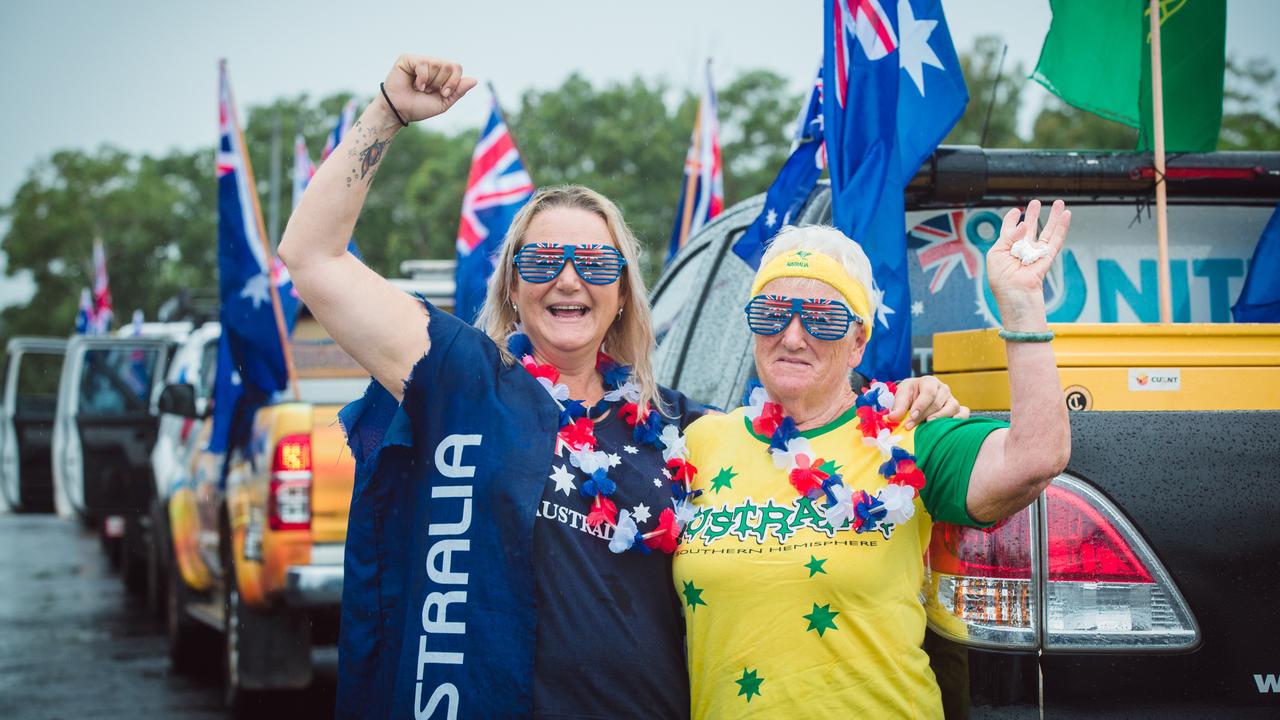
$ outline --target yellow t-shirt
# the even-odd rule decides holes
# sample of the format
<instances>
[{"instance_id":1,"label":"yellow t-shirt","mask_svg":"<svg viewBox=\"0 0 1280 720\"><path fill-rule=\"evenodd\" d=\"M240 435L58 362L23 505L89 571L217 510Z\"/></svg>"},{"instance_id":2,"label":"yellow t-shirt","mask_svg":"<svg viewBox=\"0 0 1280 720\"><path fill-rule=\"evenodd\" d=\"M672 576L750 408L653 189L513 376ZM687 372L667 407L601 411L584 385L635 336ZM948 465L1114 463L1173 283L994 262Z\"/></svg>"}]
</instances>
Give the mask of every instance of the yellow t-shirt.
<instances>
[{"instance_id":1,"label":"yellow t-shirt","mask_svg":"<svg viewBox=\"0 0 1280 720\"><path fill-rule=\"evenodd\" d=\"M974 525L965 508L968 479L979 446L988 433L1007 424L985 419L932 421L913 431L897 430L902 448L915 453L926 480L913 517L898 528L888 525L861 535L849 529L833 532L823 516L825 502L800 497L768 455L768 440L753 434L741 408L729 414L702 417L686 430L691 462L699 469L694 486L704 492L694 502L699 512L687 528L673 562L674 581L686 619L693 718L796 717L942 717L941 697L922 644L926 621L919 595L933 518ZM835 461L846 487L874 494L886 481L876 470L883 461L877 448L865 445L853 409L828 425L805 432L816 456Z\"/></svg>"}]
</instances>

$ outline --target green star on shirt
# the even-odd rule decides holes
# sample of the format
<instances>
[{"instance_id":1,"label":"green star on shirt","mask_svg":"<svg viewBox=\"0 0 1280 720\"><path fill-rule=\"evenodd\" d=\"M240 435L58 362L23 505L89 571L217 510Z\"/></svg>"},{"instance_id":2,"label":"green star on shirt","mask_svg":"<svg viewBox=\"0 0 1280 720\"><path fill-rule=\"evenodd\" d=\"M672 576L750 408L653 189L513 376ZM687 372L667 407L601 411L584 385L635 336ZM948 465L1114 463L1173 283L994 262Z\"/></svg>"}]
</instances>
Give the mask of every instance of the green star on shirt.
<instances>
[{"instance_id":1,"label":"green star on shirt","mask_svg":"<svg viewBox=\"0 0 1280 720\"><path fill-rule=\"evenodd\" d=\"M809 625L805 631L816 630L821 637L827 629L838 629L834 622L834 617L841 613L830 610L830 604L819 606L814 602L812 613L802 616L809 621Z\"/></svg>"},{"instance_id":2,"label":"green star on shirt","mask_svg":"<svg viewBox=\"0 0 1280 720\"><path fill-rule=\"evenodd\" d=\"M742 678L734 681L741 687L738 696L746 695L748 704L754 695L761 695L760 686L764 681L764 677L757 677L757 670L748 670L744 667Z\"/></svg>"},{"instance_id":3,"label":"green star on shirt","mask_svg":"<svg viewBox=\"0 0 1280 720\"><path fill-rule=\"evenodd\" d=\"M804 565L809 571L809 577L813 577L817 573L827 574L823 566L827 559L817 559L816 556L811 555L810 561Z\"/></svg>"},{"instance_id":4,"label":"green star on shirt","mask_svg":"<svg viewBox=\"0 0 1280 720\"><path fill-rule=\"evenodd\" d=\"M712 491L717 493L722 489L731 489L731 482L732 478L736 477L737 473L733 472L733 466L726 468L721 468L717 476L712 479Z\"/></svg>"},{"instance_id":5,"label":"green star on shirt","mask_svg":"<svg viewBox=\"0 0 1280 720\"><path fill-rule=\"evenodd\" d=\"M696 587L692 581L686 581L682 593L685 597L686 602L692 611L696 611L696 606L701 605L705 606L708 604L700 598L703 590Z\"/></svg>"}]
</instances>

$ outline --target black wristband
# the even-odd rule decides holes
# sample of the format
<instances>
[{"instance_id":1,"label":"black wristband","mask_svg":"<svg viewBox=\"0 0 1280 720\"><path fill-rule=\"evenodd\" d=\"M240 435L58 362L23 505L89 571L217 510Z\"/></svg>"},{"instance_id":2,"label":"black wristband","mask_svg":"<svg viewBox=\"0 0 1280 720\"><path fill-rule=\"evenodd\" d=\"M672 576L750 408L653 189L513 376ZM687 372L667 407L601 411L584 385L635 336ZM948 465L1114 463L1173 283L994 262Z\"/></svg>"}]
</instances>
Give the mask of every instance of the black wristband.
<instances>
[{"instance_id":1,"label":"black wristband","mask_svg":"<svg viewBox=\"0 0 1280 720\"><path fill-rule=\"evenodd\" d=\"M408 127L409 123L405 121L390 99L385 89L385 82L380 82L380 88L382 95L388 106L390 108L402 127Z\"/></svg>"}]
</instances>

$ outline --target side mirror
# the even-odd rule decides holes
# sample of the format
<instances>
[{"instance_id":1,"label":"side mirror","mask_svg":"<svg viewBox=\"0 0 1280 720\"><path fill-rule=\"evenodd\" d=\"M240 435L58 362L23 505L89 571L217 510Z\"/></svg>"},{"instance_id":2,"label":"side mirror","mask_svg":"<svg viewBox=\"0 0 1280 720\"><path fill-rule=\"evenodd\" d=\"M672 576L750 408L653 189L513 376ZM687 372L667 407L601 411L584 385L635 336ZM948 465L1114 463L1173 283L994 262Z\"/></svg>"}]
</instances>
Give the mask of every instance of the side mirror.
<instances>
[{"instance_id":1,"label":"side mirror","mask_svg":"<svg viewBox=\"0 0 1280 720\"><path fill-rule=\"evenodd\" d=\"M194 385L187 383L174 383L165 386L160 396L158 405L161 413L173 414L191 418L197 418L201 416L197 411Z\"/></svg>"}]
</instances>

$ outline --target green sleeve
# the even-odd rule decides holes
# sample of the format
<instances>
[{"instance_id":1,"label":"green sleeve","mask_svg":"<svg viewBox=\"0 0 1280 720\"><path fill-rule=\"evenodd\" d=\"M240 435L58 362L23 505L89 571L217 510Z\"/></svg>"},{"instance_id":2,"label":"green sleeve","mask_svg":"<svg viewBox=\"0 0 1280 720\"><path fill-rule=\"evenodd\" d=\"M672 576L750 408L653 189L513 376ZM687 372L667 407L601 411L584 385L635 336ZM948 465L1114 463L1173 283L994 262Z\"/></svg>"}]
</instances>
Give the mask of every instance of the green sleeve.
<instances>
[{"instance_id":1,"label":"green sleeve","mask_svg":"<svg viewBox=\"0 0 1280 720\"><path fill-rule=\"evenodd\" d=\"M979 523L968 514L966 502L970 478L980 447L992 431L1009 426L1007 422L989 418L976 417L967 419L948 418L931 420L919 426L915 432L915 455L926 480L921 496L924 505L934 520L976 527L988 527L994 523Z\"/></svg>"}]
</instances>

